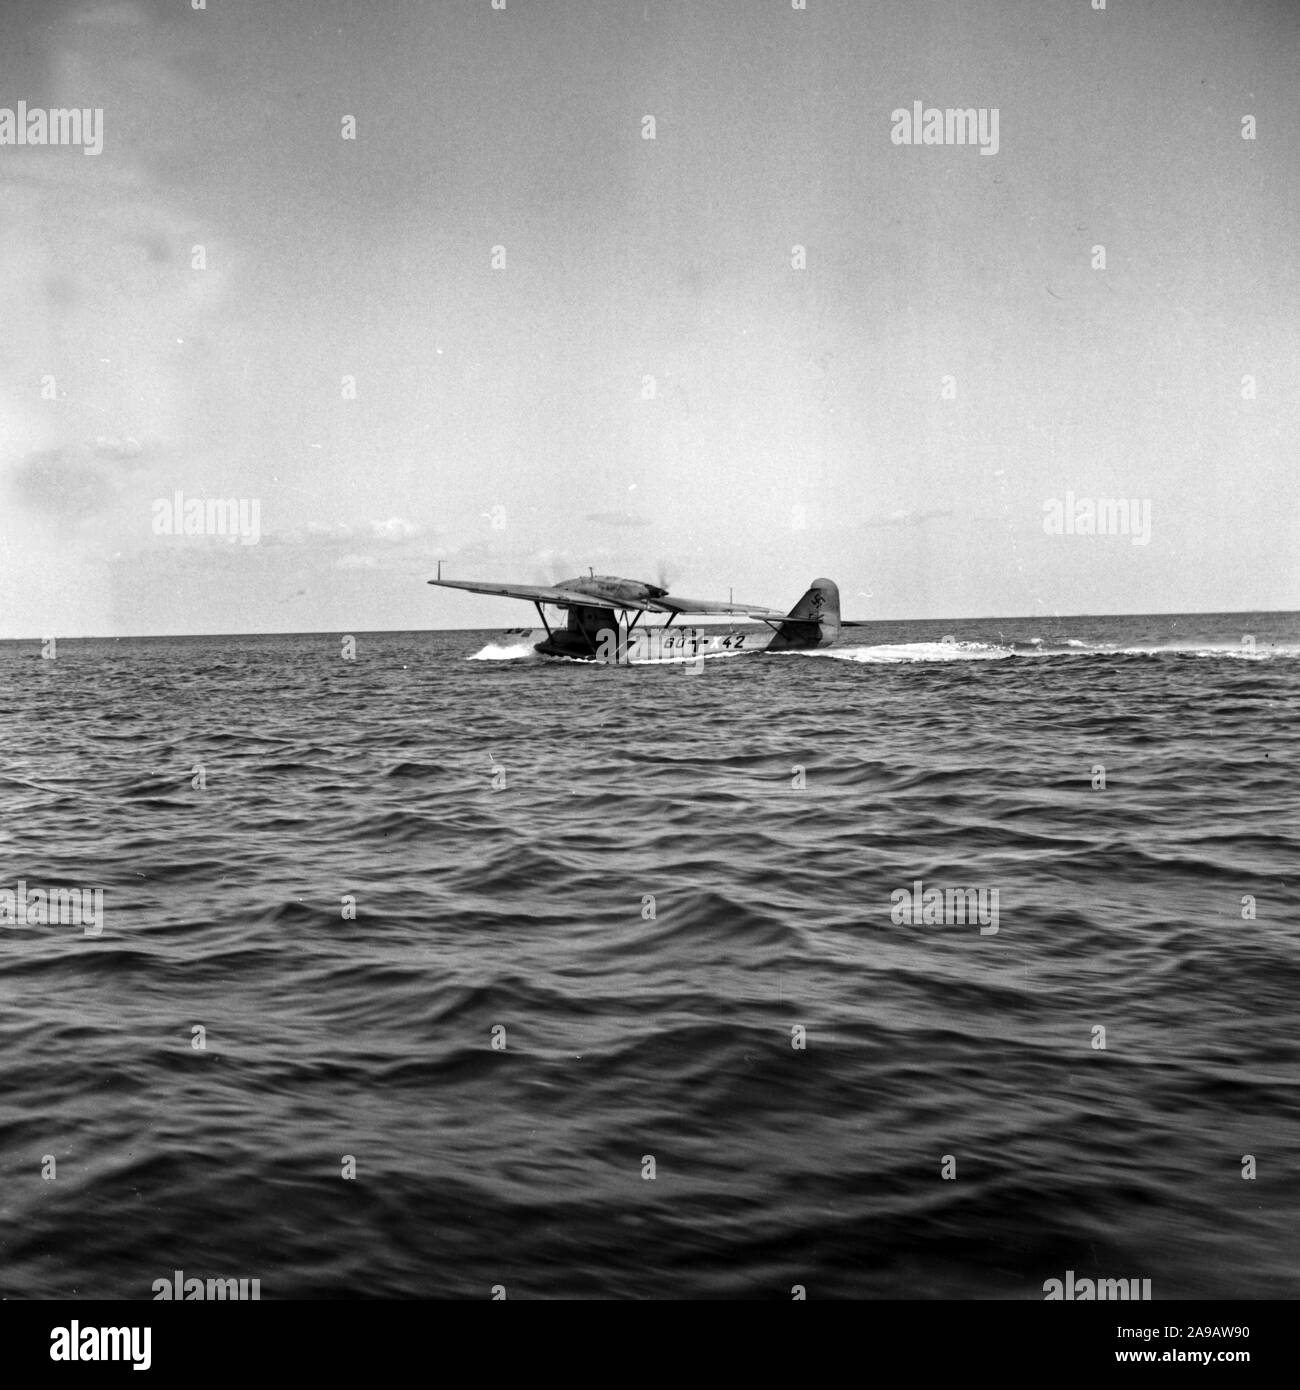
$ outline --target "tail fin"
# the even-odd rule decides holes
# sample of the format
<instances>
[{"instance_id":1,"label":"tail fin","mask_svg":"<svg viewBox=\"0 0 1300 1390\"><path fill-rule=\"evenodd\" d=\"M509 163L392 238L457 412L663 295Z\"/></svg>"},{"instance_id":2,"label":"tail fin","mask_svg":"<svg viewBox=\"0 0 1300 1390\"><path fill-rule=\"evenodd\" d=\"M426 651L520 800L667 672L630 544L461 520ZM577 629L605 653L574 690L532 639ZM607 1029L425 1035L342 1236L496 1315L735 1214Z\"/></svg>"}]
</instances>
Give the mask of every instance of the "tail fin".
<instances>
[{"instance_id":1,"label":"tail fin","mask_svg":"<svg viewBox=\"0 0 1300 1390\"><path fill-rule=\"evenodd\" d=\"M776 651L815 648L829 646L836 640L840 630L840 603L838 587L833 580L820 578L815 580L778 628L767 650Z\"/></svg>"}]
</instances>

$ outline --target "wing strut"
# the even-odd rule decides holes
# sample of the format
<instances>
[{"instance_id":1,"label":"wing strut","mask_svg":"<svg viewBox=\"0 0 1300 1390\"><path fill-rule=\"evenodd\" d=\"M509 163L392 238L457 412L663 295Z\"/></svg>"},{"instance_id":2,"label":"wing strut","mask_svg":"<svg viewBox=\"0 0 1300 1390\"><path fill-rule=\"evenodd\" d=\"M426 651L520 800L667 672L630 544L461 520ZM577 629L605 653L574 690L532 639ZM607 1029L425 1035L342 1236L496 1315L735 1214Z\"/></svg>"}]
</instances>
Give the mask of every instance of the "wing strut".
<instances>
[{"instance_id":1,"label":"wing strut","mask_svg":"<svg viewBox=\"0 0 1300 1390\"><path fill-rule=\"evenodd\" d=\"M540 602L535 601L535 606L542 622L547 632L549 638L554 637L546 619Z\"/></svg>"}]
</instances>

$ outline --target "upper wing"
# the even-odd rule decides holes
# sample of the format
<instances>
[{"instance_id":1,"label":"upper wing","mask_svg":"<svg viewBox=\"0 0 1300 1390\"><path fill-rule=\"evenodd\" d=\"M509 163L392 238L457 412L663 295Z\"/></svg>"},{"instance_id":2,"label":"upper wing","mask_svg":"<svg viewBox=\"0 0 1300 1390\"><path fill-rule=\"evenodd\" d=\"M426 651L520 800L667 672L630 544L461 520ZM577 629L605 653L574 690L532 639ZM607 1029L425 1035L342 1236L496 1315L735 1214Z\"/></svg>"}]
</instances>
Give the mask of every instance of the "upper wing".
<instances>
[{"instance_id":1,"label":"upper wing","mask_svg":"<svg viewBox=\"0 0 1300 1390\"><path fill-rule=\"evenodd\" d=\"M433 580L426 581L431 585L454 588L476 593L510 597L562 607L580 606L630 609L677 614L728 614L752 616L756 619L785 616L782 611L761 606L664 596L646 600L623 598L616 600L594 596L553 586L541 586L475 581Z\"/></svg>"},{"instance_id":2,"label":"upper wing","mask_svg":"<svg viewBox=\"0 0 1300 1390\"><path fill-rule=\"evenodd\" d=\"M681 614L722 614L751 615L757 618L769 616L781 616L780 611L762 606L713 601L696 600L666 595L653 600L653 607L657 610Z\"/></svg>"},{"instance_id":3,"label":"upper wing","mask_svg":"<svg viewBox=\"0 0 1300 1390\"><path fill-rule=\"evenodd\" d=\"M492 583L475 581L456 581L435 579L427 581L430 585L455 588L471 592L510 597L561 607L579 606L655 610L658 604L636 600L621 599L617 602L553 586L540 586Z\"/></svg>"}]
</instances>

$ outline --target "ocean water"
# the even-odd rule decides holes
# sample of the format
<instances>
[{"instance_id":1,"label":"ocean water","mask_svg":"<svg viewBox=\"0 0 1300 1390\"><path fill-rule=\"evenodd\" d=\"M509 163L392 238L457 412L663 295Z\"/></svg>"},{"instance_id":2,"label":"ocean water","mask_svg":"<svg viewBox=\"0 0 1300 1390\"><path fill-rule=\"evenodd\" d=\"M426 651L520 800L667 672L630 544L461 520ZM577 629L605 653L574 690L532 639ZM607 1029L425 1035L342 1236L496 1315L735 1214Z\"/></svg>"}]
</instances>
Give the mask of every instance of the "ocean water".
<instances>
[{"instance_id":1,"label":"ocean water","mask_svg":"<svg viewBox=\"0 0 1300 1390\"><path fill-rule=\"evenodd\" d=\"M62 641L49 661L36 642L0 644L0 889L102 889L96 924L0 925L0 1296L148 1299L158 1278L259 1278L262 1298L458 1297L792 1297L1040 1299L1049 1278L1150 1278L1154 1299L1300 1296L1300 1000L1299 616L1244 615L891 623L847 633L826 653L736 657L687 668L602 669L540 659L502 633L361 633L348 661L339 635ZM974 890L983 920L905 920L902 900L915 886Z\"/></svg>"}]
</instances>

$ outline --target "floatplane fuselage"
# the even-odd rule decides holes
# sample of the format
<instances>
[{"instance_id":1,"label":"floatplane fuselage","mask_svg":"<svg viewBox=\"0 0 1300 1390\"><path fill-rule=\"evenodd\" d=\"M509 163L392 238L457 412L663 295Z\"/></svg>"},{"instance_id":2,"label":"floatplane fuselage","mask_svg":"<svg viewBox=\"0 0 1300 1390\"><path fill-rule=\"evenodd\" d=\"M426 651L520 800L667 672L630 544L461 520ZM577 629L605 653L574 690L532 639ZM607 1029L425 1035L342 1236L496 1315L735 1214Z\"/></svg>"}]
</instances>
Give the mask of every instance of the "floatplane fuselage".
<instances>
[{"instance_id":1,"label":"floatplane fuselage","mask_svg":"<svg viewBox=\"0 0 1300 1390\"><path fill-rule=\"evenodd\" d=\"M542 655L594 663L622 665L689 661L763 651L772 652L830 647L842 627L861 625L840 619L838 587L826 578L816 579L789 613L754 605L677 598L664 588L641 581L591 574L549 586L536 586L442 579L440 563L437 578L427 581L433 585L533 601L546 634L534 647ZM771 634L674 625L675 619L686 614L726 615L767 625ZM545 606L567 611L567 623L553 625L546 617ZM667 623L650 627L646 615L668 613Z\"/></svg>"}]
</instances>

